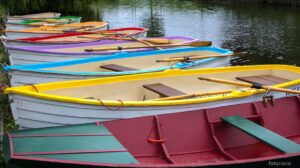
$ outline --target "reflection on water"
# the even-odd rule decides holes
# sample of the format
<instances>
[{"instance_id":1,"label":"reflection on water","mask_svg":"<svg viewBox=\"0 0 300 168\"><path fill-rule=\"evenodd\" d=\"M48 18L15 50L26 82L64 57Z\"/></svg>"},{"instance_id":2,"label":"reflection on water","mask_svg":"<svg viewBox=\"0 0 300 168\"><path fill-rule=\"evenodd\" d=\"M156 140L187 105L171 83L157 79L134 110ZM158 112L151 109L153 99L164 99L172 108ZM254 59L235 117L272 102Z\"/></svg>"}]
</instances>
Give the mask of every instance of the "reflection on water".
<instances>
[{"instance_id":1,"label":"reflection on water","mask_svg":"<svg viewBox=\"0 0 300 168\"><path fill-rule=\"evenodd\" d=\"M201 40L209 40L213 41L214 45L238 51L248 51L250 55L232 60L232 65L258 64L281 63L300 65L300 58L296 57L300 50L300 13L297 8L251 5L221 5L214 3L198 0L96 0L29 0L7 0L3 5L10 14L21 14L37 12L52 11L60 12L65 15L79 15L83 17L83 21L93 20L108 21L112 28L116 27L139 26L146 27L150 29L148 36L164 36L179 35L199 38Z\"/></svg>"}]
</instances>

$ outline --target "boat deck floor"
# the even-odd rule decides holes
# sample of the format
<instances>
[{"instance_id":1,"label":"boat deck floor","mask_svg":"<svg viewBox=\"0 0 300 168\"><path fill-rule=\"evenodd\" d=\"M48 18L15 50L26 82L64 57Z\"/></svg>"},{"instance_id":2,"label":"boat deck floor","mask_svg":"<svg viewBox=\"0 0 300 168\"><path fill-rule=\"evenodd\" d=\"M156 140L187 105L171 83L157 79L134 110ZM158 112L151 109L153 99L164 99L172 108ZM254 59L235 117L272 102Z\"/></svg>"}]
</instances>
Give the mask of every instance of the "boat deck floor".
<instances>
[{"instance_id":1,"label":"boat deck floor","mask_svg":"<svg viewBox=\"0 0 300 168\"><path fill-rule=\"evenodd\" d=\"M200 151L196 151L192 153L176 154L170 154L171 159L177 164L183 164L187 163L191 164L208 163L224 161L227 161L226 157L225 157L219 152L215 150L213 151L205 151L207 152ZM257 143L255 144L248 145L246 146L242 146L234 148L228 148L225 150L235 156L239 156L241 152L242 153L247 153L252 152L256 150L265 152L260 153L260 156L255 158L273 156L282 154L273 148L264 144L265 143ZM167 164L169 163L160 156L147 157L139 156L134 156L138 161L139 163L144 164ZM299 144L300 144L300 135L296 135L298 136L289 137L288 139L289 139ZM248 159L246 158L241 157L237 159Z\"/></svg>"}]
</instances>

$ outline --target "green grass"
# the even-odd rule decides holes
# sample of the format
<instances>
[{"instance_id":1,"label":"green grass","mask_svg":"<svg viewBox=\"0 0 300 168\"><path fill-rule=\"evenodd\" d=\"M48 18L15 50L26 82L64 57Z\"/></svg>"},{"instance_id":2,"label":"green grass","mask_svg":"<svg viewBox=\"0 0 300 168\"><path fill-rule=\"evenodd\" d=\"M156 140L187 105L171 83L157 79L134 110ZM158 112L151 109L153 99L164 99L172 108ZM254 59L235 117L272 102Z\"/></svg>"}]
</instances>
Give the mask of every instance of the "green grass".
<instances>
[{"instance_id":1,"label":"green grass","mask_svg":"<svg viewBox=\"0 0 300 168\"><path fill-rule=\"evenodd\" d=\"M8 99L7 95L5 95L2 93L0 93L0 108L2 112L4 119L3 117L4 123L4 131L17 129L16 128L9 105ZM2 46L0 46L0 61L1 65L0 76L1 76L0 80L0 84L7 85L8 87L9 83L9 80L7 74L6 75L2 67L2 65L8 64L8 57L4 47Z\"/></svg>"}]
</instances>

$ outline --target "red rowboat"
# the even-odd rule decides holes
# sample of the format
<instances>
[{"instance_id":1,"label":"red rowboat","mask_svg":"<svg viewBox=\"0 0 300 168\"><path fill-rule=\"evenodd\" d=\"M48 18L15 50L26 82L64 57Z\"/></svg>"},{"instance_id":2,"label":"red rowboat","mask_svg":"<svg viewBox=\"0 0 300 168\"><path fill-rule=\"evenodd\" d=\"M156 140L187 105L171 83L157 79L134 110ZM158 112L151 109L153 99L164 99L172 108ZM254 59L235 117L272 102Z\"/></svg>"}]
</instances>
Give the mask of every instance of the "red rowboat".
<instances>
[{"instance_id":1,"label":"red rowboat","mask_svg":"<svg viewBox=\"0 0 300 168\"><path fill-rule=\"evenodd\" d=\"M12 39L7 39L6 43L8 46L17 45L50 45L71 44L88 42L92 42L102 40L102 39L107 37L111 38L120 37L127 37L131 36L136 37L146 37L147 31L149 31L145 28L133 27L130 27L126 28L122 28L106 30L102 30L95 32L74 32L66 33L58 35L45 36L41 37L32 37L28 38Z\"/></svg>"},{"instance_id":2,"label":"red rowboat","mask_svg":"<svg viewBox=\"0 0 300 168\"><path fill-rule=\"evenodd\" d=\"M11 132L6 134L4 140L4 153L7 164L19 167L96 167L100 166L117 167L239 167L257 166L262 167L278 165L297 165L300 161L300 112L300 97L293 96L274 100L270 98L262 102L256 102L210 109L137 118L71 126L46 128Z\"/></svg>"}]
</instances>

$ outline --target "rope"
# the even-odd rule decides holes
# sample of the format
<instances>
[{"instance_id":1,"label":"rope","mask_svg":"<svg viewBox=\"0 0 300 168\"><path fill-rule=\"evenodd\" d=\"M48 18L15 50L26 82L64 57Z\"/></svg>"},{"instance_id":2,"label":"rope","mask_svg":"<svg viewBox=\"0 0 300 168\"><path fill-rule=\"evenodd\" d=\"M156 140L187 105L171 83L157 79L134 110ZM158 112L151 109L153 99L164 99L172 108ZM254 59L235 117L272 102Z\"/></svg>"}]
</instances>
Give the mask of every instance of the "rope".
<instances>
[{"instance_id":1,"label":"rope","mask_svg":"<svg viewBox=\"0 0 300 168\"><path fill-rule=\"evenodd\" d=\"M122 100L116 100L118 101L122 104L121 105L115 108L110 107L105 105L102 100L98 98L97 100L100 102L100 106L101 105L110 110L111 110L115 111L120 109L124 104Z\"/></svg>"},{"instance_id":2,"label":"rope","mask_svg":"<svg viewBox=\"0 0 300 168\"><path fill-rule=\"evenodd\" d=\"M27 84L24 86L32 86L36 92L39 92L37 88L37 87L32 84Z\"/></svg>"},{"instance_id":3,"label":"rope","mask_svg":"<svg viewBox=\"0 0 300 168\"><path fill-rule=\"evenodd\" d=\"M154 126L153 124L147 138L147 141L153 143L162 143L166 141L166 139L154 139L150 138L151 135L153 131L154 127Z\"/></svg>"},{"instance_id":4,"label":"rope","mask_svg":"<svg viewBox=\"0 0 300 168\"><path fill-rule=\"evenodd\" d=\"M8 84L2 83L0 85L0 91L2 94L4 90L10 86L6 85Z\"/></svg>"}]
</instances>

